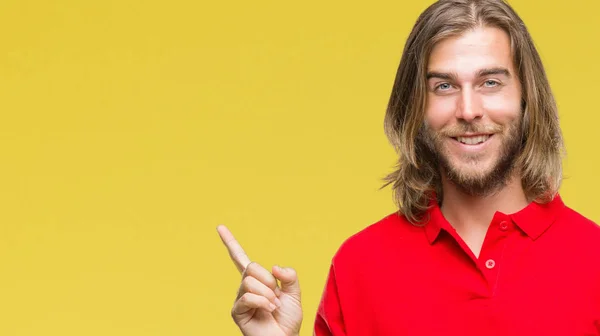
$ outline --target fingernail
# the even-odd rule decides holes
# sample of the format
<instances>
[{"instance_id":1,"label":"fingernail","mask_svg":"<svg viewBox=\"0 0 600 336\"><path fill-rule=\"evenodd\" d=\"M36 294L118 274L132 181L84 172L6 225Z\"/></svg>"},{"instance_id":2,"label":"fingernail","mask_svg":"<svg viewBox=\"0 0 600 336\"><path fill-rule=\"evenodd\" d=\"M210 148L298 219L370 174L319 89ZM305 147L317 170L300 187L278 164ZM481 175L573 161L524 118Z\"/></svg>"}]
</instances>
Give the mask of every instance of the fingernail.
<instances>
[{"instance_id":1,"label":"fingernail","mask_svg":"<svg viewBox=\"0 0 600 336\"><path fill-rule=\"evenodd\" d=\"M275 298L275 304L277 307L281 307L282 305L281 301L277 298Z\"/></svg>"},{"instance_id":2,"label":"fingernail","mask_svg":"<svg viewBox=\"0 0 600 336\"><path fill-rule=\"evenodd\" d=\"M276 306L272 303L270 303L269 306L271 310L271 312L277 308L277 306Z\"/></svg>"}]
</instances>

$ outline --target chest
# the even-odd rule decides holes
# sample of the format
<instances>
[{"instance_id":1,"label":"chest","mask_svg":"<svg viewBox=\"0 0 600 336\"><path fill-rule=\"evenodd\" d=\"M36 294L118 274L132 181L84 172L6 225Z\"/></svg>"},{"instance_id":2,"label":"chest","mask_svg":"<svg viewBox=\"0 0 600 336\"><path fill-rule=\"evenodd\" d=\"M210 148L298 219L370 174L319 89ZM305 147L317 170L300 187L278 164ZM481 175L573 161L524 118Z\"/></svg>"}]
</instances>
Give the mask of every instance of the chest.
<instances>
[{"instance_id":1,"label":"chest","mask_svg":"<svg viewBox=\"0 0 600 336\"><path fill-rule=\"evenodd\" d=\"M467 254L453 253L452 249L438 252L446 254L442 257L434 253L431 257L415 256L398 256L393 260L388 258L387 262L372 262L354 284L354 291L363 295L345 295L340 292L340 297L353 297L356 302L343 302L351 316L369 316L365 318L347 322L348 335L540 335L600 335L600 278L597 271L598 262L593 265L583 258L578 259L564 251L538 251L534 246L513 242L499 250L482 251L481 259L472 260ZM380 284L374 285L368 274L381 274ZM341 287L342 292L351 287Z\"/></svg>"},{"instance_id":2,"label":"chest","mask_svg":"<svg viewBox=\"0 0 600 336\"><path fill-rule=\"evenodd\" d=\"M488 288L484 284L468 287L451 279L452 275L447 273L448 279L438 278L436 283L425 280L421 283L429 285L425 292L404 288L393 291L373 290L371 294L365 296L367 302L365 306L375 312L373 323L368 329L377 330L379 335L600 335L600 303L598 299L598 288L594 288L590 282L582 283L563 281L553 282L541 277L520 281L516 278L506 282L499 278L496 289ZM546 283L532 284L531 279L538 279Z\"/></svg>"}]
</instances>

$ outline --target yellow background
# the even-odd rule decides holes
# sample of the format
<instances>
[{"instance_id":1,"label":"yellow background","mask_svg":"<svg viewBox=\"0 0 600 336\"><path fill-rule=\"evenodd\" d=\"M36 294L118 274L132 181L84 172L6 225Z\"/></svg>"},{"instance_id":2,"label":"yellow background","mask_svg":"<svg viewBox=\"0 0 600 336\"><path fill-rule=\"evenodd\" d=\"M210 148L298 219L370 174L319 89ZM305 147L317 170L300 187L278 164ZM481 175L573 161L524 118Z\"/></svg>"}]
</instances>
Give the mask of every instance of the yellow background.
<instances>
[{"instance_id":1,"label":"yellow background","mask_svg":"<svg viewBox=\"0 0 600 336\"><path fill-rule=\"evenodd\" d=\"M0 335L238 335L229 313L240 279L214 229L219 223L228 224L253 259L268 267L276 263L296 267L302 283L305 313L302 335L309 335L331 257L345 238L394 211L390 190L378 191L381 178L390 170L396 158L381 129L383 116L404 41L415 19L431 1L222 1L171 0L167 1L3 0L0 9ZM600 119L597 103L600 90L600 32L597 26L600 1L512 1L524 19L540 50L559 104L568 154L562 194L568 204L595 221L600 221L597 130Z\"/></svg>"}]
</instances>

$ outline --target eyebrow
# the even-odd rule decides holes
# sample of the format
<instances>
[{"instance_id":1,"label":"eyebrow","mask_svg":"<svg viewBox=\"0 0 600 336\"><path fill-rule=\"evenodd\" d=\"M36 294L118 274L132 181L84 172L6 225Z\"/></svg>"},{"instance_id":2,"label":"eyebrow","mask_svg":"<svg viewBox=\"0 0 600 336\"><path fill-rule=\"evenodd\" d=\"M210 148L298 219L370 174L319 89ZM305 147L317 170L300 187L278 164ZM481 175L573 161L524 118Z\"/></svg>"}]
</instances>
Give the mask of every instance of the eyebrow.
<instances>
[{"instance_id":1,"label":"eyebrow","mask_svg":"<svg viewBox=\"0 0 600 336\"><path fill-rule=\"evenodd\" d=\"M510 72L508 69L501 67L495 67L493 68L487 68L477 71L476 76L478 78L487 76L492 75L503 75L510 78L511 76ZM457 77L456 73L449 73L437 72L431 71L433 72L428 72L426 76L427 80L434 78L446 80L455 80Z\"/></svg>"},{"instance_id":2,"label":"eyebrow","mask_svg":"<svg viewBox=\"0 0 600 336\"><path fill-rule=\"evenodd\" d=\"M427 80L434 78L446 80L453 80L457 77L455 73L450 73L432 72L428 72L426 76Z\"/></svg>"},{"instance_id":3,"label":"eyebrow","mask_svg":"<svg viewBox=\"0 0 600 336\"><path fill-rule=\"evenodd\" d=\"M508 69L501 67L494 67L496 68L483 69L479 71L478 70L477 77L483 77L491 75L503 75L510 78L512 76L511 75Z\"/></svg>"}]
</instances>

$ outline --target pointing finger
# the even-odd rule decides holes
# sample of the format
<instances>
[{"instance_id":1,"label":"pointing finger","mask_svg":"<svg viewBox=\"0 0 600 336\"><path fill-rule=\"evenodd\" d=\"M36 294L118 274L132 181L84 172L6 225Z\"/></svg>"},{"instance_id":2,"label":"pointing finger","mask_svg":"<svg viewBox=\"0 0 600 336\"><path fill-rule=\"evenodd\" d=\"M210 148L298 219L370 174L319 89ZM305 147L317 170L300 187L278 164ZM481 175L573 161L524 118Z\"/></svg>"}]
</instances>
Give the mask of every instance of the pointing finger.
<instances>
[{"instance_id":1,"label":"pointing finger","mask_svg":"<svg viewBox=\"0 0 600 336\"><path fill-rule=\"evenodd\" d=\"M242 273L250 263L250 259L249 258L241 246L234 237L227 227L223 225L219 225L217 228L220 237L227 249L232 260L236 266L239 272Z\"/></svg>"}]
</instances>

